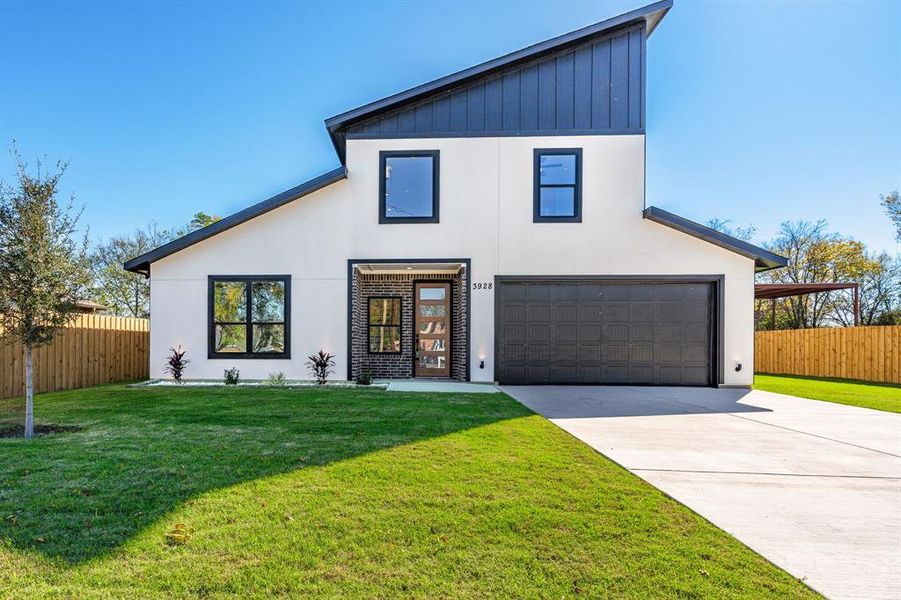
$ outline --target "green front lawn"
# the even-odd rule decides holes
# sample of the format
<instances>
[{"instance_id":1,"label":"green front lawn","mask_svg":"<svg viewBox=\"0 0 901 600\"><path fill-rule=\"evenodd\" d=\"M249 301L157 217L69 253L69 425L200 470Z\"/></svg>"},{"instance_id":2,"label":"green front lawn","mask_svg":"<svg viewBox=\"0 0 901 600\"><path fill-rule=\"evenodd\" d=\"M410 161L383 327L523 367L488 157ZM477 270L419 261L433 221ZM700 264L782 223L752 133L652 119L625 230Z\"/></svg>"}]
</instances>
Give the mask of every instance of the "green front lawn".
<instances>
[{"instance_id":1,"label":"green front lawn","mask_svg":"<svg viewBox=\"0 0 901 600\"><path fill-rule=\"evenodd\" d=\"M901 385L883 384L851 380L756 374L753 388L779 393L855 406L892 412L901 413Z\"/></svg>"},{"instance_id":2,"label":"green front lawn","mask_svg":"<svg viewBox=\"0 0 901 600\"><path fill-rule=\"evenodd\" d=\"M128 597L260 595L375 597L813 597L809 589L709 523L502 394L488 395L397 394L378 390L174 389L106 387L38 396L37 422L82 426L83 430L25 440L0 438L0 597ZM0 414L10 414L20 401L0 400Z\"/></svg>"}]
</instances>

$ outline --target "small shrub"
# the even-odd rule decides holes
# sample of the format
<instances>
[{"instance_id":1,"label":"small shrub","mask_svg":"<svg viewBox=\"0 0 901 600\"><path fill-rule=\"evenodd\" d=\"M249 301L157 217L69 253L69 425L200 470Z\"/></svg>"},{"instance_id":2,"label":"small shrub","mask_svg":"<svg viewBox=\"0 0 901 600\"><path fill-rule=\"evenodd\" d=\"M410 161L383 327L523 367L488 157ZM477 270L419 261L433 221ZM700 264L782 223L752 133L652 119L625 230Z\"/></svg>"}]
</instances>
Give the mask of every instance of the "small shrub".
<instances>
[{"instance_id":1,"label":"small shrub","mask_svg":"<svg viewBox=\"0 0 901 600\"><path fill-rule=\"evenodd\" d=\"M333 355L321 350L316 354L308 356L308 360L307 364L311 372L319 385L325 385L329 375L335 373L332 368L335 364Z\"/></svg>"},{"instance_id":2,"label":"small shrub","mask_svg":"<svg viewBox=\"0 0 901 600\"><path fill-rule=\"evenodd\" d=\"M187 364L191 362L191 361L185 358L186 350L182 350L180 345L176 348L170 348L170 354L167 360L166 366L164 368L164 372L169 373L177 383L181 383L183 374Z\"/></svg>"},{"instance_id":3,"label":"small shrub","mask_svg":"<svg viewBox=\"0 0 901 600\"><path fill-rule=\"evenodd\" d=\"M287 382L284 372L277 372L273 373L269 373L266 381L267 385L274 386L285 386Z\"/></svg>"},{"instance_id":4,"label":"small shrub","mask_svg":"<svg viewBox=\"0 0 901 600\"><path fill-rule=\"evenodd\" d=\"M224 383L227 385L237 385L239 381L239 375L240 373L238 369L233 367L224 371Z\"/></svg>"},{"instance_id":5,"label":"small shrub","mask_svg":"<svg viewBox=\"0 0 901 600\"><path fill-rule=\"evenodd\" d=\"M372 384L372 375L368 370L357 375L354 382L358 385L367 386Z\"/></svg>"}]
</instances>

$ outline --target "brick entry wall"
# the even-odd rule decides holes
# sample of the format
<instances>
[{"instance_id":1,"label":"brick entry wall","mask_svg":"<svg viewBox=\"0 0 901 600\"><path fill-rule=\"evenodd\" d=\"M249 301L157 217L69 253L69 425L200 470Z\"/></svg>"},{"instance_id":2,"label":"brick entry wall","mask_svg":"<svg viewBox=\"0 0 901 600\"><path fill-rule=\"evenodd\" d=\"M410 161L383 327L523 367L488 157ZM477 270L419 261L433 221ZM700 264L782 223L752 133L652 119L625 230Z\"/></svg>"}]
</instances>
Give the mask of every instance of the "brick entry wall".
<instances>
[{"instance_id":1,"label":"brick entry wall","mask_svg":"<svg viewBox=\"0 0 901 600\"><path fill-rule=\"evenodd\" d=\"M414 298L413 289L415 281L451 281L451 308L452 312L451 335L451 378L465 381L468 352L466 331L467 313L465 294L468 288L466 268L462 268L458 274L421 272L380 274L362 273L354 268L351 295L353 304L351 332L352 340L352 378L368 371L375 378L413 378L414 328ZM368 349L368 298L376 296L397 296L401 298L402 311L401 334L401 354L369 354Z\"/></svg>"}]
</instances>

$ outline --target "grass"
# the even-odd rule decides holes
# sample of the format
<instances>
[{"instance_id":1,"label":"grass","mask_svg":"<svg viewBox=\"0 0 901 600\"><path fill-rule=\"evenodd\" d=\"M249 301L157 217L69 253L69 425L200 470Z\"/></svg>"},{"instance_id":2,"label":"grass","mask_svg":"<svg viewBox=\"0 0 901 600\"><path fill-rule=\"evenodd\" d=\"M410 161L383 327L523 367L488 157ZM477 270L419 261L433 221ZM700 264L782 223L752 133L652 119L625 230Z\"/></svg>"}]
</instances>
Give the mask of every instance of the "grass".
<instances>
[{"instance_id":1,"label":"grass","mask_svg":"<svg viewBox=\"0 0 901 600\"><path fill-rule=\"evenodd\" d=\"M187 389L105 387L38 396L35 405L38 422L82 427L81 431L43 436L32 440L0 439L0 597L222 597L226 596L459 597L813 597L812 591L717 528L504 395L401 394L375 390ZM0 414L12 415L20 400L0 400Z\"/></svg>"},{"instance_id":2,"label":"grass","mask_svg":"<svg viewBox=\"0 0 901 600\"><path fill-rule=\"evenodd\" d=\"M801 397L891 412L901 413L901 385L875 383L853 380L756 374L753 388Z\"/></svg>"}]
</instances>

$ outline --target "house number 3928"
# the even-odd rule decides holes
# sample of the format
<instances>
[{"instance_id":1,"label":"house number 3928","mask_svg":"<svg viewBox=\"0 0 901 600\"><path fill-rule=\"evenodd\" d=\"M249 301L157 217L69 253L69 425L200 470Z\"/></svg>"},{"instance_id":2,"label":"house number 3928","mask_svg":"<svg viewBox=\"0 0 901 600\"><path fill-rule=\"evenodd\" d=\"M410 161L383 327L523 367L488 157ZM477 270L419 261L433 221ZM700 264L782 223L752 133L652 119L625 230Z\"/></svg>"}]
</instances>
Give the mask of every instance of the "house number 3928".
<instances>
[{"instance_id":1,"label":"house number 3928","mask_svg":"<svg viewBox=\"0 0 901 600\"><path fill-rule=\"evenodd\" d=\"M473 282L472 289L477 290L489 290L493 288L493 283L489 282Z\"/></svg>"}]
</instances>

